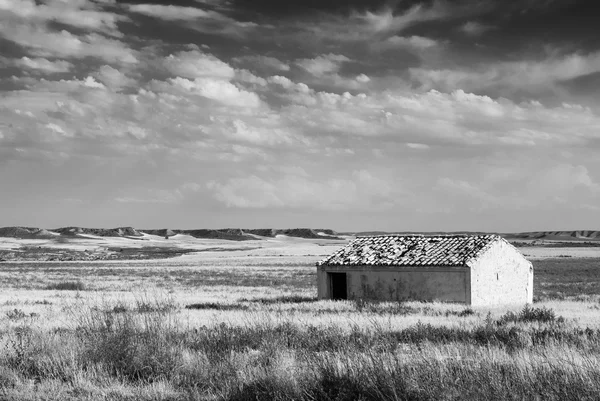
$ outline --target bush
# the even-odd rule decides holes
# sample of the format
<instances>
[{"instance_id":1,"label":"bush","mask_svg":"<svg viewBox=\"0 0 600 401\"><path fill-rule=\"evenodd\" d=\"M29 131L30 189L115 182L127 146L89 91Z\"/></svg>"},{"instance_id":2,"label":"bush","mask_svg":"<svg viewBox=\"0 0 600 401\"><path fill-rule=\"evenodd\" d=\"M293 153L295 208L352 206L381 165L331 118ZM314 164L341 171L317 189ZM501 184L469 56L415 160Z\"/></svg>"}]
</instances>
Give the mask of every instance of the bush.
<instances>
[{"instance_id":1,"label":"bush","mask_svg":"<svg viewBox=\"0 0 600 401\"><path fill-rule=\"evenodd\" d=\"M117 314L96 310L92 310L78 330L79 337L84 345L84 360L92 364L101 364L109 368L110 372L117 377L122 377L132 381L142 381L149 382L168 378L181 363L182 351L179 346L178 331L173 317L160 312L136 313L132 311L124 311ZM166 307L158 310L164 311Z\"/></svg>"},{"instance_id":2,"label":"bush","mask_svg":"<svg viewBox=\"0 0 600 401\"><path fill-rule=\"evenodd\" d=\"M47 285L45 289L48 290L57 290L78 291L82 291L86 290L86 286L83 282L79 281L66 281L68 282L63 282L55 283Z\"/></svg>"},{"instance_id":3,"label":"bush","mask_svg":"<svg viewBox=\"0 0 600 401\"><path fill-rule=\"evenodd\" d=\"M6 315L9 320L17 320L25 318L27 315L23 310L15 308L15 309L7 311L6 314Z\"/></svg>"},{"instance_id":4,"label":"bush","mask_svg":"<svg viewBox=\"0 0 600 401\"><path fill-rule=\"evenodd\" d=\"M500 317L497 322L498 325L503 325L507 323L530 322L553 323L555 322L560 323L564 322L564 318L560 317L557 318L553 310L545 307L536 308L526 305L518 314L510 311Z\"/></svg>"},{"instance_id":5,"label":"bush","mask_svg":"<svg viewBox=\"0 0 600 401\"><path fill-rule=\"evenodd\" d=\"M248 305L238 304L225 304L209 302L207 303L198 303L186 305L184 309L208 310L218 310L222 311L233 310L247 310L249 309Z\"/></svg>"},{"instance_id":6,"label":"bush","mask_svg":"<svg viewBox=\"0 0 600 401\"><path fill-rule=\"evenodd\" d=\"M281 296L273 298L261 298L249 299L243 298L238 300L238 302L253 302L268 305L282 303L307 303L316 302L319 300L315 297L313 297L298 295L288 295L286 296Z\"/></svg>"}]
</instances>

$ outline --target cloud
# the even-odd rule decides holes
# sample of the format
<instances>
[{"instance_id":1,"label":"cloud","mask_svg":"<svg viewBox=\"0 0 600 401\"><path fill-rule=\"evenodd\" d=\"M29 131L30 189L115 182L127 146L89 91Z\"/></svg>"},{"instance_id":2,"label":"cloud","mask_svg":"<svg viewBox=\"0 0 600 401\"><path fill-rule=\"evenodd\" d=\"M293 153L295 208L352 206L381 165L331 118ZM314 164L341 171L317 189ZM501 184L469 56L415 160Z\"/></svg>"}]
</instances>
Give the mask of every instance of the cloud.
<instances>
[{"instance_id":1,"label":"cloud","mask_svg":"<svg viewBox=\"0 0 600 401\"><path fill-rule=\"evenodd\" d=\"M135 85L136 81L133 79L128 77L123 73L116 69L108 65L103 65L94 75L98 80L111 89L118 90L124 87L131 86Z\"/></svg>"},{"instance_id":2,"label":"cloud","mask_svg":"<svg viewBox=\"0 0 600 401\"><path fill-rule=\"evenodd\" d=\"M482 13L489 9L489 3L470 1L453 3L438 0L430 2L413 4L403 9L399 9L385 6L376 10L358 11L343 14L327 13L313 15L309 18L301 19L286 39L304 43L311 43L317 46L321 42L350 43L364 43L370 46L426 22L452 20Z\"/></svg>"},{"instance_id":3,"label":"cloud","mask_svg":"<svg viewBox=\"0 0 600 401\"><path fill-rule=\"evenodd\" d=\"M360 75L356 76L355 80L361 83L366 83L370 81L371 80L367 75L363 74L358 74Z\"/></svg>"},{"instance_id":4,"label":"cloud","mask_svg":"<svg viewBox=\"0 0 600 401\"><path fill-rule=\"evenodd\" d=\"M25 56L20 59L15 60L14 64L22 68L30 69L34 70L38 70L45 73L64 73L70 71L74 67L72 63L62 60L51 61L45 58L30 58Z\"/></svg>"},{"instance_id":5,"label":"cloud","mask_svg":"<svg viewBox=\"0 0 600 401\"><path fill-rule=\"evenodd\" d=\"M8 18L12 19L17 18L28 23L39 25L51 22L57 22L79 28L90 30L99 31L109 35L119 34L117 27L117 22L127 20L127 18L114 13L100 10L97 4L91 1L85 0L71 1L51 0L41 3L37 3L32 0L2 0L0 3L0 9L8 14Z\"/></svg>"},{"instance_id":6,"label":"cloud","mask_svg":"<svg viewBox=\"0 0 600 401\"><path fill-rule=\"evenodd\" d=\"M543 60L530 60L486 63L475 67L465 67L457 69L432 69L424 67L411 68L409 71L412 79L418 82L425 88L433 88L446 91L461 88L470 91L494 90L502 94L510 95L518 91L525 91L534 95L543 91L555 90L558 83L575 79L582 76L600 72L600 51L586 54L574 53L562 56L553 55Z\"/></svg>"},{"instance_id":7,"label":"cloud","mask_svg":"<svg viewBox=\"0 0 600 401\"><path fill-rule=\"evenodd\" d=\"M388 38L376 46L381 49L397 49L399 48L416 51L421 51L432 48L438 45L437 41L426 37L414 35L409 37L395 35Z\"/></svg>"},{"instance_id":8,"label":"cloud","mask_svg":"<svg viewBox=\"0 0 600 401\"><path fill-rule=\"evenodd\" d=\"M247 70L235 70L235 80L243 82L249 84L261 86L263 87L267 85L267 80L261 77L256 76Z\"/></svg>"},{"instance_id":9,"label":"cloud","mask_svg":"<svg viewBox=\"0 0 600 401\"><path fill-rule=\"evenodd\" d=\"M398 32L418 23L429 21L449 18L454 16L453 10L443 2L439 1L434 1L430 7L419 4L414 5L401 13L396 13L391 8L383 9L377 12L367 12L363 15L355 14L355 17L364 22L370 31L379 33L382 32Z\"/></svg>"},{"instance_id":10,"label":"cloud","mask_svg":"<svg viewBox=\"0 0 600 401\"><path fill-rule=\"evenodd\" d=\"M214 9L206 10L201 8L173 5L145 4L128 5L128 10L133 13L144 15L150 17L167 21L176 21L180 22L182 27L199 32L242 39L247 38L247 33L262 27L258 24L251 21L240 21L214 10L223 7L214 7L214 5L208 5ZM224 11L232 11L226 8Z\"/></svg>"},{"instance_id":11,"label":"cloud","mask_svg":"<svg viewBox=\"0 0 600 401\"><path fill-rule=\"evenodd\" d=\"M493 28L492 26L480 23L476 21L469 21L460 26L460 30L464 33L471 36L479 36Z\"/></svg>"},{"instance_id":12,"label":"cloud","mask_svg":"<svg viewBox=\"0 0 600 401\"><path fill-rule=\"evenodd\" d=\"M50 0L43 2L36 2L32 0L3 0L0 5L0 37L25 48L30 53L20 61L30 68L44 69L48 72L63 72L68 66L62 63L67 61L43 62L41 58L81 58L90 57L99 58L112 63L137 63L136 52L120 40L123 36L119 29L117 22L128 22L127 18L116 13L103 10L105 5L87 0L68 1L58 0ZM70 31L81 32L76 34Z\"/></svg>"},{"instance_id":13,"label":"cloud","mask_svg":"<svg viewBox=\"0 0 600 401\"><path fill-rule=\"evenodd\" d=\"M250 56L237 57L232 60L233 62L246 65L246 63L262 71L273 72L286 71L290 71L290 65L274 57L267 56L261 55L254 55Z\"/></svg>"},{"instance_id":14,"label":"cloud","mask_svg":"<svg viewBox=\"0 0 600 401\"><path fill-rule=\"evenodd\" d=\"M555 196L563 196L574 190L579 188L584 189L596 194L600 194L600 185L592 179L588 170L585 166L562 163L551 167L538 173L536 179L532 180L531 184L538 192L546 194L551 194Z\"/></svg>"},{"instance_id":15,"label":"cloud","mask_svg":"<svg viewBox=\"0 0 600 401\"><path fill-rule=\"evenodd\" d=\"M419 150L425 150L430 149L430 146L425 144L419 143L406 143L406 146L409 148Z\"/></svg>"},{"instance_id":16,"label":"cloud","mask_svg":"<svg viewBox=\"0 0 600 401\"><path fill-rule=\"evenodd\" d=\"M333 54L328 54L322 55L312 59L305 59L297 60L296 64L314 76L323 76L329 74L338 72L341 67L342 63L350 61L350 59L343 55Z\"/></svg>"},{"instance_id":17,"label":"cloud","mask_svg":"<svg viewBox=\"0 0 600 401\"><path fill-rule=\"evenodd\" d=\"M207 78L197 78L193 80L189 80L185 78L177 77L168 80L169 85L179 91L183 91L187 93L194 94L210 99L215 100L225 105L240 107L246 107L255 108L261 105L260 99L255 93L246 91L239 88L230 82L221 79Z\"/></svg>"},{"instance_id":18,"label":"cloud","mask_svg":"<svg viewBox=\"0 0 600 401\"><path fill-rule=\"evenodd\" d=\"M322 180L313 180L308 178L303 174L288 174L281 178L268 179L253 175L242 178L233 178L223 183L211 181L207 184L207 188L212 191L215 198L229 207L247 209L287 208L298 209L343 210L370 207L379 209L391 207L395 202L394 195L397 195L399 190L383 179L374 176L366 170L356 170L347 178L333 178Z\"/></svg>"},{"instance_id":19,"label":"cloud","mask_svg":"<svg viewBox=\"0 0 600 401\"><path fill-rule=\"evenodd\" d=\"M109 62L129 64L137 63L136 53L129 46L118 40L110 39L98 34L92 33L81 36L75 35L65 30L58 32L52 31L43 26L16 25L12 23L0 24L0 33L3 37L29 49L30 53L36 56L43 57L81 58L90 57L99 58Z\"/></svg>"},{"instance_id":20,"label":"cloud","mask_svg":"<svg viewBox=\"0 0 600 401\"><path fill-rule=\"evenodd\" d=\"M217 78L229 80L233 78L235 74L234 70L231 66L212 55L201 52L197 50L182 52L172 54L165 58L164 64L168 71L177 76L191 79L203 77Z\"/></svg>"},{"instance_id":21,"label":"cloud","mask_svg":"<svg viewBox=\"0 0 600 401\"><path fill-rule=\"evenodd\" d=\"M129 5L127 9L131 12L137 13L156 18L173 21L178 20L195 20L199 18L212 18L221 14L210 11L206 11L202 9L193 7L185 7L173 5L143 4L136 4L134 5Z\"/></svg>"},{"instance_id":22,"label":"cloud","mask_svg":"<svg viewBox=\"0 0 600 401\"><path fill-rule=\"evenodd\" d=\"M141 191L143 194L143 196L124 196L116 197L115 201L119 203L144 204L147 203L170 204L177 203L181 201L183 197L182 193L177 189L171 191L167 190L159 189L153 189L151 190Z\"/></svg>"},{"instance_id":23,"label":"cloud","mask_svg":"<svg viewBox=\"0 0 600 401\"><path fill-rule=\"evenodd\" d=\"M44 126L54 133L58 134L62 136L70 136L63 128L58 125L54 123L49 123Z\"/></svg>"}]
</instances>

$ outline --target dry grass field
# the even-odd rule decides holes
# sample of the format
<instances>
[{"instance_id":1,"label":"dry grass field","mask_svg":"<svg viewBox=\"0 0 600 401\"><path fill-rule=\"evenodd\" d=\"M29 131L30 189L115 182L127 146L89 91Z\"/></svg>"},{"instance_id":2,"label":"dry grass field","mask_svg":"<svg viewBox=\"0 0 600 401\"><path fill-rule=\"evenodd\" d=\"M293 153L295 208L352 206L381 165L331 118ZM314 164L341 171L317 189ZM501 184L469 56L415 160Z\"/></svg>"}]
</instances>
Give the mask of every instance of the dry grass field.
<instances>
[{"instance_id":1,"label":"dry grass field","mask_svg":"<svg viewBox=\"0 0 600 401\"><path fill-rule=\"evenodd\" d=\"M0 399L13 400L369 400L535 399L566 400L599 399L600 381L600 258L564 257L535 259L535 304L529 309L477 308L441 303L384 303L316 301L315 262L338 245L298 241L274 248L204 252L165 260L101 262L0 263L0 349Z\"/></svg>"}]
</instances>

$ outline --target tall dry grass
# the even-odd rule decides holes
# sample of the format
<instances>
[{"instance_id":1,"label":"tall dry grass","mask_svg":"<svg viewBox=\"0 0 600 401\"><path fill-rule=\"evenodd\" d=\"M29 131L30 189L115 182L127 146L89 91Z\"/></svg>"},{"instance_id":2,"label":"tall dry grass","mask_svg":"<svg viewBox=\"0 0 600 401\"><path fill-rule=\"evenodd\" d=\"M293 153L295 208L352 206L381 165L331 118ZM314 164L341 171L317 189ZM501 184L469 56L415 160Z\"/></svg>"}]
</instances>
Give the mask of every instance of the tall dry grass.
<instances>
[{"instance_id":1,"label":"tall dry grass","mask_svg":"<svg viewBox=\"0 0 600 401\"><path fill-rule=\"evenodd\" d=\"M460 324L450 327L419 323L400 329L377 324L341 326L301 324L293 319L249 322L243 325L226 323L201 325L191 324L174 300L139 297L133 302L104 302L96 305L80 304L69 309L72 326L51 330L38 326L29 317L13 318L19 323L0 333L0 394L2 399L108 399L123 400L146 399L177 400L205 399L226 400L356 400L525 399L570 400L595 399L600 392L600 330L574 325L548 308L528 308L494 317L490 315L478 316L473 324ZM378 316L383 313L397 318L424 313L413 306L398 304L394 310L390 305L344 303L358 314ZM457 320L474 318L468 309L449 308L450 317ZM310 300L298 297L298 306L310 304ZM259 300L259 304L271 307L271 301ZM281 304L291 304L290 299L280 299Z\"/></svg>"}]
</instances>

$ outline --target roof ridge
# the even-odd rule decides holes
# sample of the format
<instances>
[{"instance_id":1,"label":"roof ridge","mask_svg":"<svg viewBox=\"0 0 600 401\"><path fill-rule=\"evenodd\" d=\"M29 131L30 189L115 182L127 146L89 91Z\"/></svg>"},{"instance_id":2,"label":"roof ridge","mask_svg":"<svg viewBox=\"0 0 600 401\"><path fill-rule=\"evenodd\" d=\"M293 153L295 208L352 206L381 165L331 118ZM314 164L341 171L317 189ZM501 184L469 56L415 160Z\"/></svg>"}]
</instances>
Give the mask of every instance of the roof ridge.
<instances>
[{"instance_id":1,"label":"roof ridge","mask_svg":"<svg viewBox=\"0 0 600 401\"><path fill-rule=\"evenodd\" d=\"M402 237L414 237L433 238L435 237L452 238L481 237L503 237L498 234L383 234L381 235L366 235L356 236L356 239L361 238L382 238L395 237L393 238Z\"/></svg>"}]
</instances>

